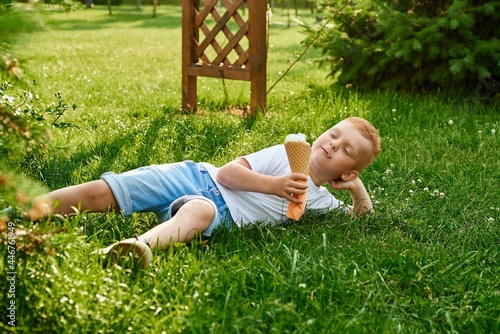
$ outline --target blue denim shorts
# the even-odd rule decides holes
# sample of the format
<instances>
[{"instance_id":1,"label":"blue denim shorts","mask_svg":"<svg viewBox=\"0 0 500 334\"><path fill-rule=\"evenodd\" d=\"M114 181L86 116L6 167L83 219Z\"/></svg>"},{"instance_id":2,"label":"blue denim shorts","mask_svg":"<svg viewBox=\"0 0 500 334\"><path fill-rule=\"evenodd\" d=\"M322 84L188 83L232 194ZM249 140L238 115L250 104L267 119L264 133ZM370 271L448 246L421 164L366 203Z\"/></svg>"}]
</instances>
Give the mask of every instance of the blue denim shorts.
<instances>
[{"instance_id":1,"label":"blue denim shorts","mask_svg":"<svg viewBox=\"0 0 500 334\"><path fill-rule=\"evenodd\" d=\"M213 205L215 213L214 219L203 235L210 236L213 230L222 225L231 228L232 222L228 208L218 188L203 165L189 161L144 167L118 174L111 172L104 173L101 177L109 186L124 216L128 217L135 212L152 212L156 214L159 222L163 222L172 217L183 204L192 199L202 199Z\"/></svg>"}]
</instances>

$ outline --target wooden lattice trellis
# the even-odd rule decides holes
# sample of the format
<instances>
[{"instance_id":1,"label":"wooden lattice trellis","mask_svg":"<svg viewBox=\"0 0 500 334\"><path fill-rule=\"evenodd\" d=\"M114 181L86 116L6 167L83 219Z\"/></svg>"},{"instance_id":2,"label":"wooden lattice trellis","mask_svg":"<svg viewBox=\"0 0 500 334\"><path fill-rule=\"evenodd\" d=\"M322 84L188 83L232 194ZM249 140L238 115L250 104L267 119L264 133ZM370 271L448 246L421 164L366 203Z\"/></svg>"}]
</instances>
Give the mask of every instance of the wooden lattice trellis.
<instances>
[{"instance_id":1,"label":"wooden lattice trellis","mask_svg":"<svg viewBox=\"0 0 500 334\"><path fill-rule=\"evenodd\" d=\"M251 90L250 103L251 112L255 113L257 109L264 109L266 105L266 71L267 57L266 22L267 0L184 0L182 20L183 32L182 92L182 105L184 110L196 110L197 100L197 76L250 81ZM244 6L248 7L248 20L244 19ZM221 15L220 10L225 10Z\"/></svg>"}]
</instances>

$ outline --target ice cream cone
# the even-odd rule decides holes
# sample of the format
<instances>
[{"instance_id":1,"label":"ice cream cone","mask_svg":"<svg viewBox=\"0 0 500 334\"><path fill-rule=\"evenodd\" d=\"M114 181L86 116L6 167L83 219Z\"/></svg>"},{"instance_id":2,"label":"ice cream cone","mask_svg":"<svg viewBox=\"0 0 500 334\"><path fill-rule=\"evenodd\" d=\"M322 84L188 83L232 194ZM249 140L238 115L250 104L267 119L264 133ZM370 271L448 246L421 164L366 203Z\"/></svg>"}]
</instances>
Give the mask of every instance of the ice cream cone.
<instances>
[{"instance_id":1,"label":"ice cream cone","mask_svg":"<svg viewBox=\"0 0 500 334\"><path fill-rule=\"evenodd\" d=\"M311 152L311 147L306 141L305 135L301 134L295 135L288 135L285 141L285 148L290 165L291 171L294 173L300 173L308 175L309 171L310 156ZM292 195L303 200L302 204L297 204L290 202L287 211L286 216L291 219L297 220L301 217L305 210L306 199L307 191L301 195Z\"/></svg>"}]
</instances>

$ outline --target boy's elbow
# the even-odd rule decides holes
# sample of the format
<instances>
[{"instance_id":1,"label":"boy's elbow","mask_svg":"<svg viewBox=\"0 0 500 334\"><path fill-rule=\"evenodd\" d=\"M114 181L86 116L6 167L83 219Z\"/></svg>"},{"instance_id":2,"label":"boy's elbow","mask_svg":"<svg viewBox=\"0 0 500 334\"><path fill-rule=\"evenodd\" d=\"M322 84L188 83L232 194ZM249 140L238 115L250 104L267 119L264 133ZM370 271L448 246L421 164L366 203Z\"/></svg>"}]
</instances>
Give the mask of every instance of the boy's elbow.
<instances>
[{"instance_id":1,"label":"boy's elbow","mask_svg":"<svg viewBox=\"0 0 500 334\"><path fill-rule=\"evenodd\" d=\"M368 214L375 214L375 212L373 208L369 208L369 209L362 210L358 215L358 216L363 217L367 215Z\"/></svg>"},{"instance_id":2,"label":"boy's elbow","mask_svg":"<svg viewBox=\"0 0 500 334\"><path fill-rule=\"evenodd\" d=\"M221 168L219 170L216 176L216 181L220 184L228 188L231 188L231 182L234 166L230 163L231 164L227 164Z\"/></svg>"},{"instance_id":3,"label":"boy's elbow","mask_svg":"<svg viewBox=\"0 0 500 334\"><path fill-rule=\"evenodd\" d=\"M228 188L232 188L238 185L238 179L241 179L242 175L242 170L251 169L250 166L246 160L241 158L226 164L220 168L218 172L216 177L216 181L220 184Z\"/></svg>"},{"instance_id":4,"label":"boy's elbow","mask_svg":"<svg viewBox=\"0 0 500 334\"><path fill-rule=\"evenodd\" d=\"M359 208L361 207L355 208L353 206L349 206L349 210L346 211L348 215L349 214L360 218L365 216L367 214L375 214L375 211L373 207L367 208L369 207L365 207Z\"/></svg>"},{"instance_id":5,"label":"boy's elbow","mask_svg":"<svg viewBox=\"0 0 500 334\"><path fill-rule=\"evenodd\" d=\"M368 214L375 214L375 210L374 210L373 206L369 207L363 207L360 213L359 214L360 217L362 217Z\"/></svg>"},{"instance_id":6,"label":"boy's elbow","mask_svg":"<svg viewBox=\"0 0 500 334\"><path fill-rule=\"evenodd\" d=\"M220 170L217 174L216 179L217 182L222 185L226 187L228 187L229 183L229 175L226 174L221 171Z\"/></svg>"}]
</instances>

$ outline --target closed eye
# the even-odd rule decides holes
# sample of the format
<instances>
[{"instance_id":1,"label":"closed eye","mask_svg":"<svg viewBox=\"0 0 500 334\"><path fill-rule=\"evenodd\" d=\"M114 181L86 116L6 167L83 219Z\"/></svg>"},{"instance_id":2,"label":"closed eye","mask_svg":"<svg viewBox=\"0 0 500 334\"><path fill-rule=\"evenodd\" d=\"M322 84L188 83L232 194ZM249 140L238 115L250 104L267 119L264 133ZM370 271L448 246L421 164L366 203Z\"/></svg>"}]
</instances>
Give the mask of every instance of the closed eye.
<instances>
[{"instance_id":1,"label":"closed eye","mask_svg":"<svg viewBox=\"0 0 500 334\"><path fill-rule=\"evenodd\" d=\"M349 156L350 158L354 158L356 157L356 153L350 145L345 145L344 147L343 145L343 150L345 154Z\"/></svg>"}]
</instances>

